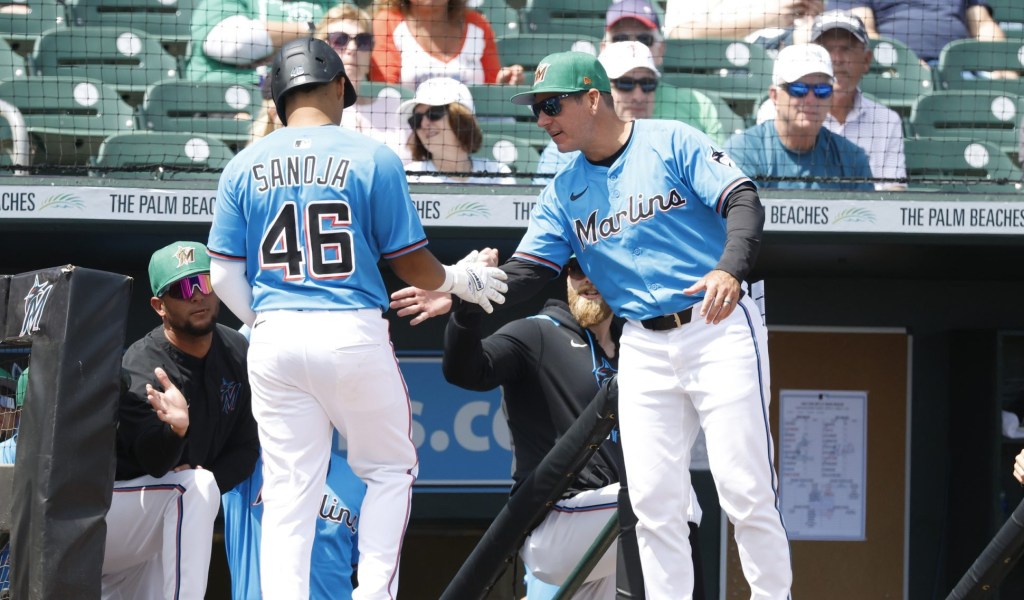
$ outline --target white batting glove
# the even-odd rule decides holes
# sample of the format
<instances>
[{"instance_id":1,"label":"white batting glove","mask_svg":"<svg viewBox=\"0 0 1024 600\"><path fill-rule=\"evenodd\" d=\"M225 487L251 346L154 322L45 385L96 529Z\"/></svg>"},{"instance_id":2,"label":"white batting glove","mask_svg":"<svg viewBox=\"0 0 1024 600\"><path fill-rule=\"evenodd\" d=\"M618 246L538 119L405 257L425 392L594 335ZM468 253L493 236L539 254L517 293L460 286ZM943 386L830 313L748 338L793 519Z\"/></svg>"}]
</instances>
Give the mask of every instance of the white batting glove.
<instances>
[{"instance_id":1,"label":"white batting glove","mask_svg":"<svg viewBox=\"0 0 1024 600\"><path fill-rule=\"evenodd\" d=\"M507 278L507 274L496 267L488 267L478 261L479 252L475 250L453 266L445 266L445 281L436 291L454 294L465 301L477 304L487 313L493 312L492 302L503 305L505 299L503 294L507 291L507 286L504 282Z\"/></svg>"}]
</instances>

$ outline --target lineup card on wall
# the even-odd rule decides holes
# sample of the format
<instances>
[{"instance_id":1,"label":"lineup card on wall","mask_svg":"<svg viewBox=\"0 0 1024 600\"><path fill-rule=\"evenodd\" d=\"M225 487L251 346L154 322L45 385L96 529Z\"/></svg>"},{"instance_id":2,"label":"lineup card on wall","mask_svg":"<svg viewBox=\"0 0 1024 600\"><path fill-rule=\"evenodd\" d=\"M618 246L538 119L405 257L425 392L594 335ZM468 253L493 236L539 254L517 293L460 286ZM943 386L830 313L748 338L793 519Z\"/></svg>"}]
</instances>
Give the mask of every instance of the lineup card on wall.
<instances>
[{"instance_id":1,"label":"lineup card on wall","mask_svg":"<svg viewBox=\"0 0 1024 600\"><path fill-rule=\"evenodd\" d=\"M780 394L780 436L779 445L780 499L787 530L791 539L861 541L865 539L867 413L867 391L782 390Z\"/></svg>"}]
</instances>

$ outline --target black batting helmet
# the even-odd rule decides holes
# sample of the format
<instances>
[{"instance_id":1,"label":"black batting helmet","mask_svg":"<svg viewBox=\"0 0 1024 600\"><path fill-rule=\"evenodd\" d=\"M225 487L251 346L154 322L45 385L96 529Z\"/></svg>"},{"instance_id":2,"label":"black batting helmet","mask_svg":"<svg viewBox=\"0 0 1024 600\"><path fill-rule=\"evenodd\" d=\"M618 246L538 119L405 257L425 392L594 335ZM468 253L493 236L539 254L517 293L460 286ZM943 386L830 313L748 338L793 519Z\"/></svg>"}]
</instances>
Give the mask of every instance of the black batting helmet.
<instances>
[{"instance_id":1,"label":"black batting helmet","mask_svg":"<svg viewBox=\"0 0 1024 600\"><path fill-rule=\"evenodd\" d=\"M271 74L271 91L277 112L283 124L287 125L284 101L288 93L301 87L332 82L340 76L346 76L345 87L344 108L356 103L357 95L345 72L343 62L332 47L322 40L308 37L294 40L284 45L274 57Z\"/></svg>"}]
</instances>

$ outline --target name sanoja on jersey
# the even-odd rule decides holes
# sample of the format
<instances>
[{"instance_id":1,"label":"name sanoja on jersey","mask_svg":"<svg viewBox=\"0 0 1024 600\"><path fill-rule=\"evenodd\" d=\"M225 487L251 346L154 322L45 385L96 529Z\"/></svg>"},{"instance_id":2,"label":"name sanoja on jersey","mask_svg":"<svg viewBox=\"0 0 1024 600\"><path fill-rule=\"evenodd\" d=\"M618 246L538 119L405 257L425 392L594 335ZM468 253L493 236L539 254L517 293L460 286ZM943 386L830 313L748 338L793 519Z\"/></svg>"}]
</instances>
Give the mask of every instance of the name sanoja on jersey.
<instances>
[{"instance_id":1,"label":"name sanoja on jersey","mask_svg":"<svg viewBox=\"0 0 1024 600\"><path fill-rule=\"evenodd\" d=\"M253 165L251 169L252 176L259 184L256 191L264 192L272 188L315 184L341 188L344 187L350 163L350 159L337 159L333 156L327 156L326 164L318 164L318 157L314 155L301 156L290 156L283 159L279 157L270 159L269 164L269 176L267 165L261 162Z\"/></svg>"},{"instance_id":2,"label":"name sanoja on jersey","mask_svg":"<svg viewBox=\"0 0 1024 600\"><path fill-rule=\"evenodd\" d=\"M585 223L579 219L573 219L575 234L583 247L596 244L601 239L606 239L619 234L622 230L625 222L632 225L651 219L658 212L667 212L672 209L685 206L688 201L673 188L667 195L659 194L649 197L645 200L643 194L638 194L635 198L631 194L627 201L627 210L621 210L598 221L597 216L598 210L591 211Z\"/></svg>"}]
</instances>

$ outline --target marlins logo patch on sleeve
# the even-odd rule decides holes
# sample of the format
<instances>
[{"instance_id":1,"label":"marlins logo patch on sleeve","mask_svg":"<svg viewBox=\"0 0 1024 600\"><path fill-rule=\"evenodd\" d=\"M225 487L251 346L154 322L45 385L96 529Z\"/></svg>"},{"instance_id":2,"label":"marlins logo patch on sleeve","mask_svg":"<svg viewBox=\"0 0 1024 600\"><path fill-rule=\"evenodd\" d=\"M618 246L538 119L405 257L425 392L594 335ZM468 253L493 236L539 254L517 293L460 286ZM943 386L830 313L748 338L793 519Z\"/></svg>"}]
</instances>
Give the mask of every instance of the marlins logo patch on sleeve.
<instances>
[{"instance_id":1,"label":"marlins logo patch on sleeve","mask_svg":"<svg viewBox=\"0 0 1024 600\"><path fill-rule=\"evenodd\" d=\"M736 166L729 156L723 151L712 148L711 151L711 159L716 162L723 165L733 168L737 167Z\"/></svg>"}]
</instances>

